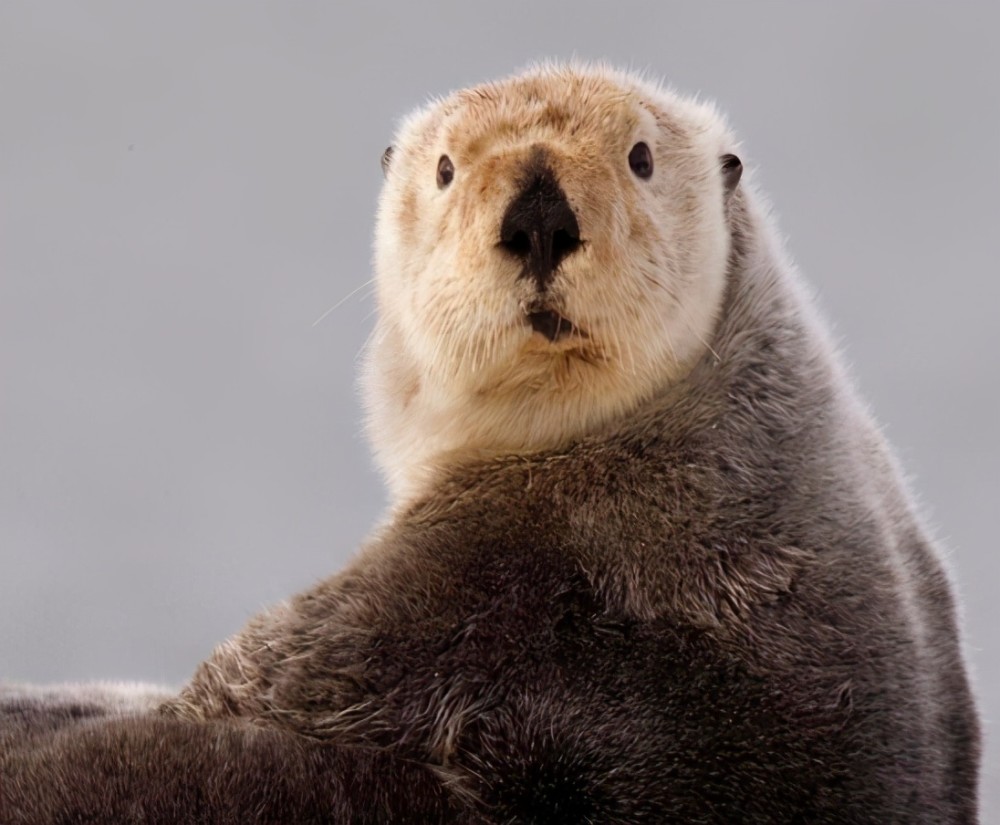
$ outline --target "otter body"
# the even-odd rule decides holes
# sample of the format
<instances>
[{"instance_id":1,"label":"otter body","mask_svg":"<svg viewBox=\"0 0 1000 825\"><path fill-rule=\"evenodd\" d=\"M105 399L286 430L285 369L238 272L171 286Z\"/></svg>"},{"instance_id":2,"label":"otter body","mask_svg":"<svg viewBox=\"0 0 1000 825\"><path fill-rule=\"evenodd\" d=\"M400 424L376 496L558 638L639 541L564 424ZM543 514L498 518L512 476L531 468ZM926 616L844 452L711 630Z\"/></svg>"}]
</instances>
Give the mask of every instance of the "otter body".
<instances>
[{"instance_id":1,"label":"otter body","mask_svg":"<svg viewBox=\"0 0 1000 825\"><path fill-rule=\"evenodd\" d=\"M741 176L731 137L714 112L605 69L555 67L454 95L409 120L389 159L377 243L381 314L367 380L372 436L396 498L391 520L343 572L260 616L215 652L180 693L152 710L99 701L8 694L0 743L0 820L39 822L59 817L143 815L151 820L683 823L976 823L979 727L965 675L948 578L910 503L890 453L852 390Z\"/></svg>"}]
</instances>

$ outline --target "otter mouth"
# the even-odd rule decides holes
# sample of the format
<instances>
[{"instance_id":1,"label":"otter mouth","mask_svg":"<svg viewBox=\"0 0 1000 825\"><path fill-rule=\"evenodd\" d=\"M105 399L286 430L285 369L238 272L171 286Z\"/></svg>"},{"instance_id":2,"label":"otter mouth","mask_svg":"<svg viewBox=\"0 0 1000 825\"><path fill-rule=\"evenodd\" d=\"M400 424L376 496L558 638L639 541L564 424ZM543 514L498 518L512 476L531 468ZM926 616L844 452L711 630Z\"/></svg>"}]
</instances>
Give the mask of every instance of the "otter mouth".
<instances>
[{"instance_id":1,"label":"otter mouth","mask_svg":"<svg viewBox=\"0 0 1000 825\"><path fill-rule=\"evenodd\" d=\"M533 330L542 335L551 343L555 343L573 335L587 337L567 319L554 310L541 310L527 313L527 318Z\"/></svg>"}]
</instances>

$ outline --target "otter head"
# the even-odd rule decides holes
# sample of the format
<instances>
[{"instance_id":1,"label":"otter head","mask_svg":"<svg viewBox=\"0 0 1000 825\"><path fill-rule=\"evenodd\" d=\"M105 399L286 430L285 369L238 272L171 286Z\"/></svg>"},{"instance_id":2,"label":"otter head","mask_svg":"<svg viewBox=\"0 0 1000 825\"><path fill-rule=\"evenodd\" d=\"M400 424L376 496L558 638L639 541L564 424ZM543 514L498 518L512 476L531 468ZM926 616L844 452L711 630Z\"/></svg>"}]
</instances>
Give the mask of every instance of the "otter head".
<instances>
[{"instance_id":1,"label":"otter head","mask_svg":"<svg viewBox=\"0 0 1000 825\"><path fill-rule=\"evenodd\" d=\"M725 201L738 182L741 169L724 123L709 106L682 99L631 76L599 68L543 67L509 79L459 92L408 117L382 159L386 178L379 209L375 247L378 316L364 380L372 442L396 499L405 502L422 492L440 469L462 461L557 448L623 417L685 375L707 348L721 305L729 248Z\"/></svg>"}]
</instances>

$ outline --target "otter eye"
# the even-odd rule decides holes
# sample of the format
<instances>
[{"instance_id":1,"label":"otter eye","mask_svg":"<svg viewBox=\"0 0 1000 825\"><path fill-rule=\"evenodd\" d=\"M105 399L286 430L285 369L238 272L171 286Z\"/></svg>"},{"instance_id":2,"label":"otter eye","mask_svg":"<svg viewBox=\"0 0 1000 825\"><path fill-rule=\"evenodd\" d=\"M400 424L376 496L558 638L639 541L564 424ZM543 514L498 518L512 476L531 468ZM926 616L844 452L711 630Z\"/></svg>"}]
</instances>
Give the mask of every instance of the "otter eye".
<instances>
[{"instance_id":1,"label":"otter eye","mask_svg":"<svg viewBox=\"0 0 1000 825\"><path fill-rule=\"evenodd\" d=\"M437 169L437 184L440 189L447 187L452 182L454 175L454 166L448 155L442 155L439 161Z\"/></svg>"},{"instance_id":2,"label":"otter eye","mask_svg":"<svg viewBox=\"0 0 1000 825\"><path fill-rule=\"evenodd\" d=\"M653 159L652 154L648 146L645 142L639 142L633 146L629 154L628 159L631 170L638 177L642 179L649 179L653 171Z\"/></svg>"},{"instance_id":3,"label":"otter eye","mask_svg":"<svg viewBox=\"0 0 1000 825\"><path fill-rule=\"evenodd\" d=\"M386 148L381 157L381 166L384 176L387 176L389 170L393 152L393 146L390 145Z\"/></svg>"}]
</instances>

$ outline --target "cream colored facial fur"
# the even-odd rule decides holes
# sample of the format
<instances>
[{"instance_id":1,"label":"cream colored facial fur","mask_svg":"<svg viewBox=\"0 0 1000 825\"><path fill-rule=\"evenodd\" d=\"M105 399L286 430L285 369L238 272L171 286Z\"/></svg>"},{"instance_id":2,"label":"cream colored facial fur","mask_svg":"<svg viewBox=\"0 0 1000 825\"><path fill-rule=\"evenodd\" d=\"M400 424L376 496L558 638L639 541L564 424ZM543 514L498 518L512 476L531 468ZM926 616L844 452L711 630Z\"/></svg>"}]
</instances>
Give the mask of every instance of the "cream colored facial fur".
<instances>
[{"instance_id":1,"label":"cream colored facial fur","mask_svg":"<svg viewBox=\"0 0 1000 825\"><path fill-rule=\"evenodd\" d=\"M597 67L545 66L503 81L460 91L409 116L395 138L379 209L375 247L378 317L364 378L370 437L397 506L418 498L441 469L461 461L557 447L624 415L680 377L706 349L722 298L728 250L720 156L732 151L735 143L715 109L652 86L637 77ZM530 279L520 278L521 266L499 246L501 222L533 153L543 151L578 220L582 246L563 260L545 296ZM526 314L541 303L572 322L578 333L553 343L532 329ZM655 162L651 178L643 180L630 170L629 152L641 140L649 145ZM436 170L443 154L454 163L454 179L440 189Z\"/></svg>"}]
</instances>

